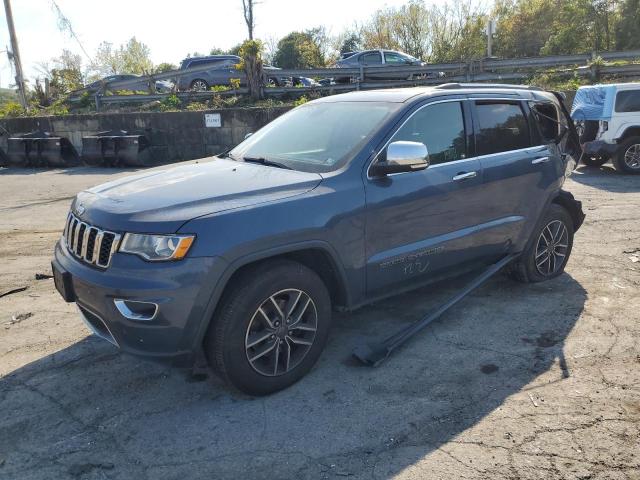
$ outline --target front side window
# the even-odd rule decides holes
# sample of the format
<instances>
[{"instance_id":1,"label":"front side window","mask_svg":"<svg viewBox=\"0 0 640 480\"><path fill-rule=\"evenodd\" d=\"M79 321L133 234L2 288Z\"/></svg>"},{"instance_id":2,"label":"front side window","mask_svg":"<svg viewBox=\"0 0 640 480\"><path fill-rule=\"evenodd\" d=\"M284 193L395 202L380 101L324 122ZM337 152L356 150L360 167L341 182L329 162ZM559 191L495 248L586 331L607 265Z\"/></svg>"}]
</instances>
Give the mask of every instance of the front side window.
<instances>
[{"instance_id":1,"label":"front side window","mask_svg":"<svg viewBox=\"0 0 640 480\"><path fill-rule=\"evenodd\" d=\"M409 59L397 53L393 52L386 52L384 53L385 57L385 62L388 64L399 64L401 64L399 65L411 63Z\"/></svg>"},{"instance_id":2,"label":"front side window","mask_svg":"<svg viewBox=\"0 0 640 480\"><path fill-rule=\"evenodd\" d=\"M357 154L391 114L400 108L401 104L380 102L323 102L303 105L278 118L261 129L232 150L229 156L239 161L247 157L276 161L292 169L311 172L329 172L337 169L351 160Z\"/></svg>"},{"instance_id":3,"label":"front side window","mask_svg":"<svg viewBox=\"0 0 640 480\"><path fill-rule=\"evenodd\" d=\"M420 142L426 145L429 155L430 164L439 164L466 158L467 154L466 138L462 106L460 102L445 102L426 106L416 112L396 133L392 138L390 142L401 141L407 141Z\"/></svg>"},{"instance_id":4,"label":"front side window","mask_svg":"<svg viewBox=\"0 0 640 480\"><path fill-rule=\"evenodd\" d=\"M484 102L478 101L476 105L476 109L478 125L476 139L477 155L483 155L504 152L530 147L530 135L527 121L519 103L508 103Z\"/></svg>"},{"instance_id":5,"label":"front side window","mask_svg":"<svg viewBox=\"0 0 640 480\"><path fill-rule=\"evenodd\" d=\"M382 60L380 52L372 52L361 55L359 59L359 62L365 65L369 65L380 64L382 63Z\"/></svg>"},{"instance_id":6,"label":"front side window","mask_svg":"<svg viewBox=\"0 0 640 480\"><path fill-rule=\"evenodd\" d=\"M635 112L640 112L640 90L629 90L627 91L621 91L617 93L615 105L615 111L620 113Z\"/></svg>"}]
</instances>

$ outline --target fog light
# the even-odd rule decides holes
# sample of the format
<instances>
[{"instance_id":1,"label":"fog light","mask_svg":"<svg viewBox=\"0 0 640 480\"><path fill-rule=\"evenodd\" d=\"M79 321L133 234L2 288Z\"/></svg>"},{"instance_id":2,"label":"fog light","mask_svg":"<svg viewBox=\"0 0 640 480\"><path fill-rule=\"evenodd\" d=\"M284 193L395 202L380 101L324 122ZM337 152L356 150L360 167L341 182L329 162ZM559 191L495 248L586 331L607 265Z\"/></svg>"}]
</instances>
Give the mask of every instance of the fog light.
<instances>
[{"instance_id":1,"label":"fog light","mask_svg":"<svg viewBox=\"0 0 640 480\"><path fill-rule=\"evenodd\" d=\"M139 321L147 321L152 320L156 316L158 309L158 305L154 303L128 300L124 300L116 299L114 303L119 312L127 319Z\"/></svg>"}]
</instances>

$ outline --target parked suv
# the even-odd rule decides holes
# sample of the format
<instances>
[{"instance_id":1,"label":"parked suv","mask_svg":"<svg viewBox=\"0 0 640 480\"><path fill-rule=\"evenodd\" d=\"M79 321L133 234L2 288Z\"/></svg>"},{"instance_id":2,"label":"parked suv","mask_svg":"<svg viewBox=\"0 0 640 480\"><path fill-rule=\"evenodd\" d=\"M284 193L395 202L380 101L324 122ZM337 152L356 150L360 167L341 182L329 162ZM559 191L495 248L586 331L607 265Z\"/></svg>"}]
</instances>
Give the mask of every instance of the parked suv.
<instances>
[{"instance_id":1,"label":"parked suv","mask_svg":"<svg viewBox=\"0 0 640 480\"><path fill-rule=\"evenodd\" d=\"M180 70L184 70L191 69L196 70L178 76L177 81L178 90L183 91L191 90L194 91L207 91L211 86L220 85L229 85L232 78L240 79L241 85L246 87L246 75L243 70L237 68L241 61L240 57L233 55L213 55L211 56L185 58L180 65ZM276 86L284 86L288 83L286 78L278 75L278 68L267 65L262 68L267 76L268 81Z\"/></svg>"},{"instance_id":2,"label":"parked suv","mask_svg":"<svg viewBox=\"0 0 640 480\"><path fill-rule=\"evenodd\" d=\"M541 282L561 274L572 250L573 236L584 218L580 202L561 189L565 178L567 150L573 145L566 133L572 122L554 94L535 89L455 84L439 87L356 92L322 98L294 109L259 130L221 158L156 169L119 179L81 192L75 197L52 263L56 287L68 302L75 302L90 329L126 352L189 364L202 352L221 377L249 394L266 394L291 385L311 369L327 342L333 309L351 310L378 299L492 263L510 254L521 254L509 270L518 281Z\"/></svg>"},{"instance_id":3,"label":"parked suv","mask_svg":"<svg viewBox=\"0 0 640 480\"><path fill-rule=\"evenodd\" d=\"M634 174L640 174L640 83L626 83L611 85L600 85L580 87L576 93L571 114L581 133L581 140L584 150L583 162L589 166L600 166L611 159L616 169L622 172Z\"/></svg>"}]
</instances>

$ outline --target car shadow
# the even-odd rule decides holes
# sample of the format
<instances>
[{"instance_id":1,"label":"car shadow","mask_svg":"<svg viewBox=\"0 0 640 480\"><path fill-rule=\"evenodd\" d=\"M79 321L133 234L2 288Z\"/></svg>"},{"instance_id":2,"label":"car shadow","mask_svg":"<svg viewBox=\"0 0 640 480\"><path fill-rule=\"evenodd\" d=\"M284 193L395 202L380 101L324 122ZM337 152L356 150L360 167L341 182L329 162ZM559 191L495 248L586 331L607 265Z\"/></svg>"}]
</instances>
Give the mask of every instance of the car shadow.
<instances>
[{"instance_id":1,"label":"car shadow","mask_svg":"<svg viewBox=\"0 0 640 480\"><path fill-rule=\"evenodd\" d=\"M572 180L587 186L614 193L631 193L640 192L640 183L638 175L621 173L614 169L611 164L606 164L600 167L592 167L580 165L570 177Z\"/></svg>"},{"instance_id":2,"label":"car shadow","mask_svg":"<svg viewBox=\"0 0 640 480\"><path fill-rule=\"evenodd\" d=\"M567 273L552 281L540 284L522 285L501 276L491 280L410 341L378 369L361 366L349 354L359 341L369 342L385 337L415 320L457 291L464 278L421 289L368 306L352 313L335 314L331 339L317 366L306 377L288 389L264 398L250 398L226 387L215 376L199 382L183 372L122 354L108 344L92 336L15 371L0 380L0 455L5 462L1 473L11 478L64 478L68 476L98 478L253 478L317 478L334 474L354 478L390 477L415 464L501 406L507 398L541 384L561 382L572 375L562 354L565 342L582 311L587 292Z\"/></svg>"}]
</instances>

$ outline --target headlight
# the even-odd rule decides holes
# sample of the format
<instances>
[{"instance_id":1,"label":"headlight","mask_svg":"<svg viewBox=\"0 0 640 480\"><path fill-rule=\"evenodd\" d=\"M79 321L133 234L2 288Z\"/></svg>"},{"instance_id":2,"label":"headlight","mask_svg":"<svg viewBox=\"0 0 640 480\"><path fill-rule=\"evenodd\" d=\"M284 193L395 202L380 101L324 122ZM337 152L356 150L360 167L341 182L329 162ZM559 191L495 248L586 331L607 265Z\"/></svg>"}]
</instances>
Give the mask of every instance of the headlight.
<instances>
[{"instance_id":1,"label":"headlight","mask_svg":"<svg viewBox=\"0 0 640 480\"><path fill-rule=\"evenodd\" d=\"M184 258L189 250L195 238L193 235L153 235L126 233L123 238L119 251L125 253L135 254L147 260L153 261L178 260Z\"/></svg>"}]
</instances>

